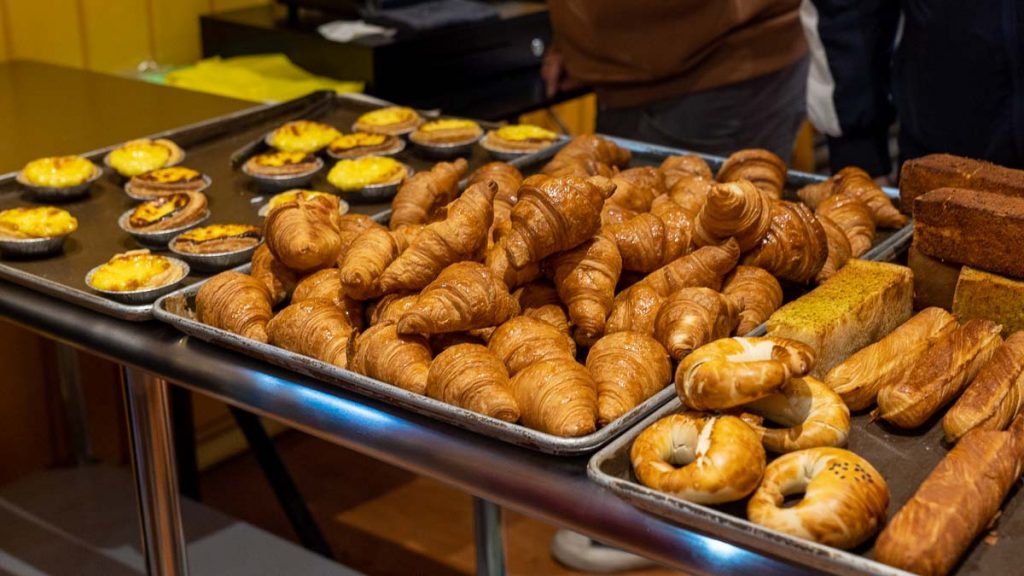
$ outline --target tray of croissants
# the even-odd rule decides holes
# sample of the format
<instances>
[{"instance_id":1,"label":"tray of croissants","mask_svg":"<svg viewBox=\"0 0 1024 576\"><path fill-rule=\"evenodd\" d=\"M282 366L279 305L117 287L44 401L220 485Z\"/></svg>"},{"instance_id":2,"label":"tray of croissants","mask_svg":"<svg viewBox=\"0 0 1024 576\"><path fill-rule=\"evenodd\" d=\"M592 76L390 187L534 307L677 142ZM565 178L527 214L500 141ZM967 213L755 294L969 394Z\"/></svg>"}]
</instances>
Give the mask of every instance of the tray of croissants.
<instances>
[{"instance_id":1,"label":"tray of croissants","mask_svg":"<svg viewBox=\"0 0 1024 576\"><path fill-rule=\"evenodd\" d=\"M852 262L886 253L885 244L907 239L905 218L893 207L890 196L860 170L850 169L829 178L794 179L781 159L765 150L743 150L728 158L710 158L592 135L577 138L520 169L501 162L488 163L462 179L463 166L445 161L414 175L397 190L386 225L357 214L339 215L331 197L300 198L272 209L264 223L265 244L253 255L250 269L226 272L158 302L154 315L187 333L344 387L492 437L551 454L580 454L594 450L671 398L675 366L701 345L718 338L755 332L782 303L816 286Z\"/></svg>"}]
</instances>

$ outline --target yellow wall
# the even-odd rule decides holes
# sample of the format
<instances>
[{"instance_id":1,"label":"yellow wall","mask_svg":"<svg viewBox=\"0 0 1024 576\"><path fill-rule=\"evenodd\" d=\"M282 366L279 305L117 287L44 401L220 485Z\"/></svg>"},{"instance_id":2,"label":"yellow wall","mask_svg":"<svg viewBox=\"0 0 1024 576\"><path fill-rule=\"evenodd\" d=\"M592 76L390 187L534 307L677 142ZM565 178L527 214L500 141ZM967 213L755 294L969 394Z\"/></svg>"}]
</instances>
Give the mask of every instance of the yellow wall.
<instances>
[{"instance_id":1,"label":"yellow wall","mask_svg":"<svg viewBox=\"0 0 1024 576\"><path fill-rule=\"evenodd\" d=\"M11 58L24 58L107 72L130 72L141 62L151 59L162 65L182 65L200 58L199 16L206 13L230 10L250 6L268 4L271 0L0 0L0 60Z\"/></svg>"}]
</instances>

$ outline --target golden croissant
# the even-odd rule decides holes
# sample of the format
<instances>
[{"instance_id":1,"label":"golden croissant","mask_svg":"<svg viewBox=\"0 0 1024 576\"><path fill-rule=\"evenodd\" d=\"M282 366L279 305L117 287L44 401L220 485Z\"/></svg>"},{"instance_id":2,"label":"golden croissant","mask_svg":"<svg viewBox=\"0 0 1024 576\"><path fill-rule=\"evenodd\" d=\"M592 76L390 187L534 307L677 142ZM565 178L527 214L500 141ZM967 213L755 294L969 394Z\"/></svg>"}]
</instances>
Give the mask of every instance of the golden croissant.
<instances>
[{"instance_id":1,"label":"golden croissant","mask_svg":"<svg viewBox=\"0 0 1024 576\"><path fill-rule=\"evenodd\" d=\"M488 341L488 348L502 360L508 369L511 377L527 367L545 360L563 359L575 362L576 346L571 338L546 322L523 316L519 316L509 320L494 330Z\"/></svg>"},{"instance_id":2,"label":"golden croissant","mask_svg":"<svg viewBox=\"0 0 1024 576\"><path fill-rule=\"evenodd\" d=\"M339 220L339 233L341 247L337 261L339 267L355 239L367 229L375 227L379 228L383 228L383 226L369 217L362 214L348 213L341 216Z\"/></svg>"},{"instance_id":3,"label":"golden croissant","mask_svg":"<svg viewBox=\"0 0 1024 576\"><path fill-rule=\"evenodd\" d=\"M264 224L264 234L267 246L276 259L289 268L297 272L308 272L334 265L341 250L341 239L339 229L338 199L333 196L317 196L310 198L299 198L276 208L269 213Z\"/></svg>"},{"instance_id":4,"label":"golden croissant","mask_svg":"<svg viewBox=\"0 0 1024 576\"><path fill-rule=\"evenodd\" d=\"M652 287L641 285L634 285L620 293L614 300L612 309L605 324L605 333L609 334L624 331L630 331L653 336L655 329L655 322L657 315L665 301L665 297Z\"/></svg>"},{"instance_id":5,"label":"golden croissant","mask_svg":"<svg viewBox=\"0 0 1024 576\"><path fill-rule=\"evenodd\" d=\"M518 196L518 190L523 180L523 176L517 168L505 162L491 162L480 167L471 174L467 181L467 188L474 184L492 181L498 186L494 200L504 202L510 206L516 203Z\"/></svg>"},{"instance_id":6,"label":"golden croissant","mask_svg":"<svg viewBox=\"0 0 1024 576\"><path fill-rule=\"evenodd\" d=\"M623 270L649 273L685 254L689 250L692 226L682 207L669 200L652 207L652 212L640 214L622 223L604 227L601 232L614 240L620 252Z\"/></svg>"},{"instance_id":7,"label":"golden croissant","mask_svg":"<svg viewBox=\"0 0 1024 576\"><path fill-rule=\"evenodd\" d=\"M381 323L397 323L401 316L413 306L419 297L419 293L395 293L389 294L367 307L367 313L370 325L375 325Z\"/></svg>"},{"instance_id":8,"label":"golden croissant","mask_svg":"<svg viewBox=\"0 0 1024 576\"><path fill-rule=\"evenodd\" d=\"M552 257L546 264L553 272L553 277L560 298L567 307L574 328L574 337L580 345L590 345L604 334L606 319L611 310L615 294L615 290L622 268L622 261L615 243L606 237L599 235L573 249Z\"/></svg>"},{"instance_id":9,"label":"golden croissant","mask_svg":"<svg viewBox=\"0 0 1024 576\"><path fill-rule=\"evenodd\" d=\"M829 279L852 258L852 249L845 233L838 225L829 218L821 214L817 214L816 217L826 234L828 246L828 254L825 264L815 277L815 281L820 284Z\"/></svg>"},{"instance_id":10,"label":"golden croissant","mask_svg":"<svg viewBox=\"0 0 1024 576\"><path fill-rule=\"evenodd\" d=\"M740 255L739 244L731 237L728 241L718 246L706 246L675 260L644 277L638 284L651 287L665 297L682 288L698 286L719 289L724 276L735 267Z\"/></svg>"},{"instance_id":11,"label":"golden croissant","mask_svg":"<svg viewBox=\"0 0 1024 576\"><path fill-rule=\"evenodd\" d=\"M347 367L347 356L349 339L353 332L353 327L349 322L344 311L331 300L324 298L311 298L292 304L281 311L268 322L267 329L270 344L343 368Z\"/></svg>"},{"instance_id":12,"label":"golden croissant","mask_svg":"<svg viewBox=\"0 0 1024 576\"><path fill-rule=\"evenodd\" d=\"M467 170L468 165L465 159L460 158L452 162L438 162L429 171L419 172L408 179L401 185L392 203L392 213L389 226L393 230L404 225L429 223L437 211L455 199L459 192L458 183Z\"/></svg>"},{"instance_id":13,"label":"golden croissant","mask_svg":"<svg viewBox=\"0 0 1024 576\"><path fill-rule=\"evenodd\" d=\"M761 268L742 265L737 267L724 281L722 294L732 300L738 311L738 324L735 330L736 335L745 336L766 321L770 315L782 305L783 299L782 287L773 275Z\"/></svg>"},{"instance_id":14,"label":"golden croissant","mask_svg":"<svg viewBox=\"0 0 1024 576\"><path fill-rule=\"evenodd\" d=\"M605 335L590 348L586 361L586 367L595 382L598 396L598 421L602 426L607 425L649 398L669 384L672 378L671 361L666 351L656 340L645 334L628 331Z\"/></svg>"},{"instance_id":15,"label":"golden croissant","mask_svg":"<svg viewBox=\"0 0 1024 576\"><path fill-rule=\"evenodd\" d=\"M511 381L512 392L521 410L521 420L524 425L549 434L566 437L578 437L595 432L597 415L597 399L596 386L588 371L573 359L555 358L530 365L516 374Z\"/></svg>"},{"instance_id":16,"label":"golden croissant","mask_svg":"<svg viewBox=\"0 0 1024 576\"><path fill-rule=\"evenodd\" d=\"M282 264L274 257L267 245L263 244L256 249L251 260L251 276L264 285L271 297L272 304L276 305L290 297L297 284L299 275Z\"/></svg>"},{"instance_id":17,"label":"golden croissant","mask_svg":"<svg viewBox=\"0 0 1024 576\"><path fill-rule=\"evenodd\" d=\"M718 171L717 179L722 182L730 182L740 180L748 180L775 200L781 199L783 189L785 185L787 168L783 160L770 151L762 149L747 149L736 152L728 157Z\"/></svg>"},{"instance_id":18,"label":"golden croissant","mask_svg":"<svg viewBox=\"0 0 1024 576\"><path fill-rule=\"evenodd\" d=\"M445 349L431 363L428 374L426 396L508 422L516 422L520 416L519 406L512 394L510 380L504 364L487 348L478 344L457 344Z\"/></svg>"},{"instance_id":19,"label":"golden croissant","mask_svg":"<svg viewBox=\"0 0 1024 576\"><path fill-rule=\"evenodd\" d=\"M349 359L349 369L372 378L380 380L417 394L424 394L427 386L428 373L431 360L431 351L425 337L417 335L399 335L394 324L382 323L372 326L355 338Z\"/></svg>"},{"instance_id":20,"label":"golden croissant","mask_svg":"<svg viewBox=\"0 0 1024 576\"><path fill-rule=\"evenodd\" d=\"M843 231L851 248L851 257L857 258L867 252L873 244L875 233L875 224L872 218L871 212L862 201L854 197L841 194L837 194L827 198L818 205L815 215L827 217Z\"/></svg>"},{"instance_id":21,"label":"golden croissant","mask_svg":"<svg viewBox=\"0 0 1024 576\"><path fill-rule=\"evenodd\" d=\"M533 281L541 276L540 262L530 262L520 268L515 267L509 262L507 248L507 236L501 236L485 251L485 265L512 290Z\"/></svg>"},{"instance_id":22,"label":"golden croissant","mask_svg":"<svg viewBox=\"0 0 1024 576\"><path fill-rule=\"evenodd\" d=\"M814 279L826 262L828 255L828 244L824 229L807 207L803 204L785 201L777 201L773 206L772 222L769 232L758 246L743 256L743 263L763 268L781 280L804 284Z\"/></svg>"},{"instance_id":23,"label":"golden croissant","mask_svg":"<svg viewBox=\"0 0 1024 576\"><path fill-rule=\"evenodd\" d=\"M731 237L735 238L739 245L741 251L745 252L756 246L767 234L771 224L773 200L769 195L745 179L732 182L712 185L705 202L694 222L694 241L699 246L717 244Z\"/></svg>"},{"instance_id":24,"label":"golden croissant","mask_svg":"<svg viewBox=\"0 0 1024 576\"><path fill-rule=\"evenodd\" d=\"M551 284L541 281L536 281L525 285L515 292L514 296L520 304L521 315L543 321L553 326L566 334L570 334L570 326L567 313L559 297L557 289Z\"/></svg>"},{"instance_id":25,"label":"golden croissant","mask_svg":"<svg viewBox=\"0 0 1024 576\"><path fill-rule=\"evenodd\" d=\"M663 177L657 169L648 166L628 169L621 172L611 178L616 187L614 193L606 200L602 210L601 220L603 224L609 224L620 223L638 214L649 210L654 199L667 193Z\"/></svg>"},{"instance_id":26,"label":"golden croissant","mask_svg":"<svg viewBox=\"0 0 1024 576\"><path fill-rule=\"evenodd\" d=\"M381 277L387 268L407 249L410 235L399 231L390 231L382 228L369 228L353 241L340 268L340 280L346 294L354 298L364 300L377 297L383 293L380 283ZM410 227L402 227L403 232Z\"/></svg>"},{"instance_id":27,"label":"golden croissant","mask_svg":"<svg viewBox=\"0 0 1024 576\"><path fill-rule=\"evenodd\" d=\"M611 175L611 167L624 167L630 163L631 153L612 142L596 135L589 134L575 137L558 152L551 161L542 168L541 173L555 176L572 174L580 176L599 175Z\"/></svg>"},{"instance_id":28,"label":"golden croissant","mask_svg":"<svg viewBox=\"0 0 1024 576\"><path fill-rule=\"evenodd\" d=\"M864 170L854 167L847 167L836 173L833 177L835 194L849 196L861 200L868 208L873 216L876 226L887 228L900 228L908 223L908 218L904 215L893 205L892 201Z\"/></svg>"},{"instance_id":29,"label":"golden croissant","mask_svg":"<svg viewBox=\"0 0 1024 576\"><path fill-rule=\"evenodd\" d=\"M519 304L509 293L505 284L484 265L476 262L459 262L444 269L437 278L423 289L417 300L399 319L397 329L400 334L429 334L464 331L498 325L520 313Z\"/></svg>"},{"instance_id":30,"label":"golden croissant","mask_svg":"<svg viewBox=\"0 0 1024 576\"><path fill-rule=\"evenodd\" d=\"M693 176L681 176L669 190L667 198L681 207L690 220L694 221L707 200L711 188L715 183L713 179ZM664 197L660 197L653 202L652 206L665 201Z\"/></svg>"},{"instance_id":31,"label":"golden croissant","mask_svg":"<svg viewBox=\"0 0 1024 576\"><path fill-rule=\"evenodd\" d=\"M697 348L712 341L730 336L737 321L737 311L734 302L713 289L699 287L692 287L679 290L666 299L655 318L654 335L674 360L680 360Z\"/></svg>"},{"instance_id":32,"label":"golden croissant","mask_svg":"<svg viewBox=\"0 0 1024 576\"><path fill-rule=\"evenodd\" d=\"M363 313L362 302L347 296L342 288L340 280L340 271L335 267L321 270L303 278L296 287L292 297L292 304L306 300L317 298L323 298L331 301L344 312L349 323L356 329L362 328L363 322Z\"/></svg>"},{"instance_id":33,"label":"golden croissant","mask_svg":"<svg viewBox=\"0 0 1024 576\"><path fill-rule=\"evenodd\" d=\"M712 180L713 176L712 172L706 161L701 157L694 155L681 155L679 156L670 156L664 159L658 169L663 175L667 189L672 189L681 178L688 177L696 177L708 180Z\"/></svg>"},{"instance_id":34,"label":"golden croissant","mask_svg":"<svg viewBox=\"0 0 1024 576\"><path fill-rule=\"evenodd\" d=\"M232 271L225 271L211 278L199 289L195 299L196 317L201 322L264 343L268 340L266 328L272 314L270 296L264 284L248 275Z\"/></svg>"}]
</instances>

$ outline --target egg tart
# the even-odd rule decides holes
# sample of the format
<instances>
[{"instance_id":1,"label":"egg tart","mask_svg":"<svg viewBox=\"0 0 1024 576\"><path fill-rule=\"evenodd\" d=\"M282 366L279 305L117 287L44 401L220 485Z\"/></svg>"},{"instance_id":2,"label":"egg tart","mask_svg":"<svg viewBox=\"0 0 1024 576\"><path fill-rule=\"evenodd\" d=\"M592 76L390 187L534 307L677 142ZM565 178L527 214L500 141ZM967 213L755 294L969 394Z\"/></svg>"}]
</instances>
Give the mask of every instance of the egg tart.
<instances>
[{"instance_id":1,"label":"egg tart","mask_svg":"<svg viewBox=\"0 0 1024 576\"><path fill-rule=\"evenodd\" d=\"M133 177L125 186L125 193L134 199L145 200L180 192L200 192L206 189L211 183L211 179L197 170L180 166L174 166L153 170Z\"/></svg>"},{"instance_id":2,"label":"egg tart","mask_svg":"<svg viewBox=\"0 0 1024 576\"><path fill-rule=\"evenodd\" d=\"M181 162L185 156L185 152L172 141L165 139L139 139L127 142L109 153L104 160L107 165L123 176L131 177L164 167L173 166Z\"/></svg>"},{"instance_id":3,"label":"egg tart","mask_svg":"<svg viewBox=\"0 0 1024 576\"><path fill-rule=\"evenodd\" d=\"M501 159L505 159L539 151L552 145L558 140L558 134L537 126L525 124L513 124L489 131L481 141L481 146Z\"/></svg>"},{"instance_id":4,"label":"egg tart","mask_svg":"<svg viewBox=\"0 0 1024 576\"><path fill-rule=\"evenodd\" d=\"M113 256L109 261L92 269L86 276L86 284L95 290L112 298L134 304L139 304L151 301L157 297L174 289L190 272L187 264L176 258L153 254L146 250L134 250Z\"/></svg>"},{"instance_id":5,"label":"egg tart","mask_svg":"<svg viewBox=\"0 0 1024 576\"><path fill-rule=\"evenodd\" d=\"M328 146L327 151L330 156L336 159L348 159L371 155L385 156L396 154L405 149L405 142L397 136L379 133L358 132L347 134L342 134Z\"/></svg>"},{"instance_id":6,"label":"egg tart","mask_svg":"<svg viewBox=\"0 0 1024 576\"><path fill-rule=\"evenodd\" d=\"M293 189L272 196L268 202L260 208L258 215L264 217L273 209L284 204L297 201L299 199L307 200L319 196L332 196L332 194L317 191L297 189ZM346 214L349 210L349 206L347 202L339 199L339 214Z\"/></svg>"},{"instance_id":7,"label":"egg tart","mask_svg":"<svg viewBox=\"0 0 1024 576\"><path fill-rule=\"evenodd\" d=\"M352 127L353 132L365 132L385 134L397 136L405 135L414 130L423 122L422 117L413 108L395 106L391 106L378 109L365 113L358 118Z\"/></svg>"},{"instance_id":8,"label":"egg tart","mask_svg":"<svg viewBox=\"0 0 1024 576\"><path fill-rule=\"evenodd\" d=\"M141 243L148 246L166 246L168 241L177 233L197 225L209 217L206 195L196 192L183 192L160 197L144 202L123 214L119 220L119 225Z\"/></svg>"},{"instance_id":9,"label":"egg tart","mask_svg":"<svg viewBox=\"0 0 1024 576\"><path fill-rule=\"evenodd\" d=\"M17 181L36 196L41 198L54 199L74 198L85 194L92 183L99 178L102 173L100 168L84 157L70 155L66 156L39 158L30 162L18 173Z\"/></svg>"},{"instance_id":10,"label":"egg tart","mask_svg":"<svg viewBox=\"0 0 1024 576\"><path fill-rule=\"evenodd\" d=\"M369 198L380 198L394 193L411 171L406 165L392 158L376 156L365 156L361 158L341 160L332 168L327 177L329 183L344 192L358 192Z\"/></svg>"},{"instance_id":11,"label":"egg tart","mask_svg":"<svg viewBox=\"0 0 1024 576\"><path fill-rule=\"evenodd\" d=\"M255 180L263 187L272 190L277 190L305 186L323 166L323 160L311 153L305 152L294 152L272 151L266 153L254 155L243 164L242 171Z\"/></svg>"},{"instance_id":12,"label":"egg tart","mask_svg":"<svg viewBox=\"0 0 1024 576\"><path fill-rule=\"evenodd\" d=\"M241 224L216 224L190 229L177 235L169 244L169 250L196 268L206 270L218 270L240 265L248 262L262 240L262 235L259 227Z\"/></svg>"},{"instance_id":13,"label":"egg tart","mask_svg":"<svg viewBox=\"0 0 1024 576\"><path fill-rule=\"evenodd\" d=\"M65 238L78 228L78 220L67 211L53 206L39 206L37 207L21 207L0 211L0 251L7 255L25 257L49 254L58 251L63 245Z\"/></svg>"},{"instance_id":14,"label":"egg tart","mask_svg":"<svg viewBox=\"0 0 1024 576\"><path fill-rule=\"evenodd\" d=\"M324 123L307 120L298 120L289 122L272 131L266 138L267 145L284 152L300 152L313 153L322 149L339 136L340 132L335 128Z\"/></svg>"}]
</instances>

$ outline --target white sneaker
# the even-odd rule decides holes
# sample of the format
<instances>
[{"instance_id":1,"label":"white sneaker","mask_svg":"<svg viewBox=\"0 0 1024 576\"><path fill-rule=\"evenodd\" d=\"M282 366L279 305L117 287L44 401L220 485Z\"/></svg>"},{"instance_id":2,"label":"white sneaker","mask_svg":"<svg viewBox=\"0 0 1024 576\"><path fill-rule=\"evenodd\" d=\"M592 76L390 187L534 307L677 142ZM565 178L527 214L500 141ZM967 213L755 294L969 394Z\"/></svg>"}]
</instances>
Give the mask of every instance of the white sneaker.
<instances>
[{"instance_id":1,"label":"white sneaker","mask_svg":"<svg viewBox=\"0 0 1024 576\"><path fill-rule=\"evenodd\" d=\"M551 544L551 553L557 561L575 570L594 573L611 573L628 571L656 566L655 562L646 558L620 549L605 545L584 535L565 529L557 530Z\"/></svg>"}]
</instances>

